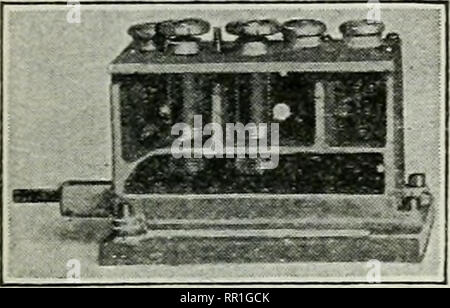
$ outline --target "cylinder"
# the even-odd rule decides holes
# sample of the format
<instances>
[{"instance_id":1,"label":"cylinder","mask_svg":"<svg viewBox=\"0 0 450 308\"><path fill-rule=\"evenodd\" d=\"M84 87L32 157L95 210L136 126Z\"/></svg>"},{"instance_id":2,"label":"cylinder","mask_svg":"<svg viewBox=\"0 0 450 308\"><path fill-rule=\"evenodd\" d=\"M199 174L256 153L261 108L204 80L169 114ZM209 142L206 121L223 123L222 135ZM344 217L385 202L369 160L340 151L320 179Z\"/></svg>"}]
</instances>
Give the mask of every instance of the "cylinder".
<instances>
[{"instance_id":1,"label":"cylinder","mask_svg":"<svg viewBox=\"0 0 450 308\"><path fill-rule=\"evenodd\" d=\"M220 53L222 50L222 35L221 28L217 27L215 27L213 31L214 31L214 40L213 38L214 43L214 47L216 51L216 52Z\"/></svg>"},{"instance_id":2,"label":"cylinder","mask_svg":"<svg viewBox=\"0 0 450 308\"><path fill-rule=\"evenodd\" d=\"M316 47L321 44L321 39L326 30L326 26L321 22L317 20L305 19L295 19L287 21L283 25L283 33L285 41L294 49L300 49Z\"/></svg>"},{"instance_id":3,"label":"cylinder","mask_svg":"<svg viewBox=\"0 0 450 308\"><path fill-rule=\"evenodd\" d=\"M252 73L251 80L251 95L250 99L251 109L251 114L250 118L253 123L257 124L265 122L266 107L267 91L267 78L266 74L262 73Z\"/></svg>"},{"instance_id":4,"label":"cylinder","mask_svg":"<svg viewBox=\"0 0 450 308\"><path fill-rule=\"evenodd\" d=\"M133 43L136 49L146 52L149 51L154 51L157 49L153 39L156 34L157 23L143 23L134 25L128 29L128 33L133 39Z\"/></svg>"},{"instance_id":5,"label":"cylinder","mask_svg":"<svg viewBox=\"0 0 450 308\"><path fill-rule=\"evenodd\" d=\"M353 20L342 24L340 27L340 31L342 32L344 39L345 43L351 48L374 48L380 46L382 43L382 33L385 27L383 23L379 22L372 21L366 20Z\"/></svg>"},{"instance_id":6,"label":"cylinder","mask_svg":"<svg viewBox=\"0 0 450 308\"><path fill-rule=\"evenodd\" d=\"M203 127L203 123L196 123L195 116L201 116L200 100L202 96L201 90L196 80L197 76L192 73L183 74L182 81L183 105L183 119L185 123L191 126L191 130L193 141L191 144L192 150L191 154L194 159L188 159L185 166L190 174L195 174L198 170L202 169L203 161L195 158L202 158L202 152L201 150L203 142L202 137Z\"/></svg>"},{"instance_id":7,"label":"cylinder","mask_svg":"<svg viewBox=\"0 0 450 308\"><path fill-rule=\"evenodd\" d=\"M247 56L259 56L267 54L267 46L265 41L261 40L262 41L251 41L243 43L241 48L241 54Z\"/></svg>"},{"instance_id":8,"label":"cylinder","mask_svg":"<svg viewBox=\"0 0 450 308\"><path fill-rule=\"evenodd\" d=\"M267 101L269 98L270 81L268 75L263 73L253 73L251 76L250 87L251 85L250 108L250 122L256 124L257 128L254 135L253 133L249 138L258 139L265 136L259 136L259 132L258 125L266 122L267 108Z\"/></svg>"},{"instance_id":9,"label":"cylinder","mask_svg":"<svg viewBox=\"0 0 450 308\"><path fill-rule=\"evenodd\" d=\"M185 41L181 41L173 42L173 51L175 55L194 55L198 54L199 50L199 43L195 40L187 40Z\"/></svg>"},{"instance_id":10,"label":"cylinder","mask_svg":"<svg viewBox=\"0 0 450 308\"><path fill-rule=\"evenodd\" d=\"M198 88L196 86L195 75L191 73L185 73L182 78L182 82L183 104L183 119L185 123L189 125L194 126L194 118L196 107L197 100L200 96L198 92Z\"/></svg>"}]
</instances>

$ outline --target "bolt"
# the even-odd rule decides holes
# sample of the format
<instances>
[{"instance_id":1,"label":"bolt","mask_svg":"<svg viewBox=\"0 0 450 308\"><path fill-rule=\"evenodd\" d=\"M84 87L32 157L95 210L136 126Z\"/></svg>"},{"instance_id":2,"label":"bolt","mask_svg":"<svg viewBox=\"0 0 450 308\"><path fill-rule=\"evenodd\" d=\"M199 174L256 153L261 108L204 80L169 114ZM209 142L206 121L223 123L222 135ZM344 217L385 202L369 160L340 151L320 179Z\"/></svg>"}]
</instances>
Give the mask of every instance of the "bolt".
<instances>
[{"instance_id":1,"label":"bolt","mask_svg":"<svg viewBox=\"0 0 450 308\"><path fill-rule=\"evenodd\" d=\"M425 187L426 185L426 178L425 174L421 173L414 173L416 174L411 174L408 179L408 186L413 187Z\"/></svg>"}]
</instances>

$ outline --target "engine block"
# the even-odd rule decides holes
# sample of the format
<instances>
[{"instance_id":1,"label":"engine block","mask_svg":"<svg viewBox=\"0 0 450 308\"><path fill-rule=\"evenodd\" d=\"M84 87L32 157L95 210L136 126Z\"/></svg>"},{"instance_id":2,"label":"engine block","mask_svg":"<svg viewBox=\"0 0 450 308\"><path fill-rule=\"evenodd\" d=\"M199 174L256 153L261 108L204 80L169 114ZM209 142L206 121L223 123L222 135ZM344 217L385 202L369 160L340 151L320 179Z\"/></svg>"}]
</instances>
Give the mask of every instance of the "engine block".
<instances>
[{"instance_id":1,"label":"engine block","mask_svg":"<svg viewBox=\"0 0 450 308\"><path fill-rule=\"evenodd\" d=\"M200 38L211 30L208 22L196 18L134 25L127 31L134 39L110 65L113 139L113 177L111 182L67 182L60 188L62 215L112 218L112 234L100 246L100 263L104 265L134 264L236 262L353 261L376 259L386 261L419 262L424 255L432 222L432 199L423 174L405 174L401 40L396 33L383 34L384 24L365 20L341 24L342 40L326 35L326 25L316 20L296 19L280 23L274 20L258 20L231 22L224 29L237 38L233 41L223 41L221 28L213 28L214 38L209 42ZM265 150L279 153L278 167L271 169L261 168L261 157L252 157L247 148L241 157L174 157L173 143L179 136L173 134L174 124L183 123L195 127L195 116L224 128L229 123L278 124L278 141ZM197 154L208 137L199 136L199 148L195 143L187 152ZM223 149L223 154L240 146L237 139ZM251 134L243 136L245 146L253 138ZM280 32L283 39L275 38Z\"/></svg>"}]
</instances>

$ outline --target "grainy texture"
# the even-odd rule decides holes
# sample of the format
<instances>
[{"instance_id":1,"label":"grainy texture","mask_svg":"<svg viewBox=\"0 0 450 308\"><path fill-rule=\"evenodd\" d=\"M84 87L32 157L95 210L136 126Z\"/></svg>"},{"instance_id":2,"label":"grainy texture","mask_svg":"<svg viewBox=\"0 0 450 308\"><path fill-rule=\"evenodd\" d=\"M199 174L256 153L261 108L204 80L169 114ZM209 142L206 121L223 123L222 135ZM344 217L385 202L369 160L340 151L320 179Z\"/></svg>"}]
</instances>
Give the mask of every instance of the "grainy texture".
<instances>
[{"instance_id":1,"label":"grainy texture","mask_svg":"<svg viewBox=\"0 0 450 308\"><path fill-rule=\"evenodd\" d=\"M114 188L119 192L138 183L131 191L135 193L166 192L190 193L221 192L234 186L229 192L251 194L269 188L273 192L339 193L343 191L361 194L372 192L390 195L368 203L373 209L360 211L356 216L375 219L378 232L395 234L400 224L410 235L422 231L421 216L412 217L398 209L410 209L399 202L397 189L403 187L404 173L425 172L435 201L437 219L432 234L435 239L429 258L416 268L398 265L397 270L386 264L393 276L415 275L414 279L420 279L424 272L440 275L443 213L440 199L442 188L442 155L423 155L430 153L440 153L442 121L440 117L442 90L439 71L440 13L438 9L405 8L401 9L387 8L381 13L388 32L396 31L402 40L404 90L383 77L353 79L342 92L345 97L334 96L335 101L353 100L347 105L312 109L310 88L295 90L299 97L288 96L292 88L270 74L253 73L238 93L245 102L247 98L252 108L239 107L225 114L244 119L260 121L269 115L255 109L255 100L268 99L262 105L272 107L279 99L287 102L296 116L294 124L283 122L281 141L301 152L313 143L370 147L369 157L377 157L377 148L399 140L390 139L391 129L403 126L401 122L390 122L394 114L401 115L400 108L393 113L383 111L402 101L397 91L403 92L405 115L405 144L382 153L389 169L381 170L379 157L374 164L369 159L360 166L353 161L350 170L373 171L369 185L361 175L351 173L355 181L348 185L339 177L341 160L320 166L300 165L308 172L302 180L293 170L299 170L282 160L285 172L263 179L253 174L254 164L234 164L240 176L219 171L233 169L210 167L197 163L189 164L191 175L181 177L168 186L158 185L143 189L154 166L147 171L138 171L148 160L136 165L130 163L146 154L149 148L159 148L168 140L160 139L158 129L169 122L160 111L152 102L161 100L152 89L143 91L154 81L143 78L141 88L132 85L129 92L144 93L130 106L130 116L125 116L122 126L131 132L117 144L114 153L115 173L122 163L118 158L127 160L128 168L113 174ZM10 9L7 21L7 58L6 75L7 131L6 192L19 188L56 187L67 179L110 179L110 123L108 115L108 78L104 71L108 63L127 43L125 29L136 21L145 20L159 21L169 18L185 17L186 10L125 10L119 6L110 11L99 8L82 10L82 24L69 26L65 21L65 13L51 10L33 11ZM11 278L65 278L65 263L79 254L88 267L82 274L95 280L120 275L120 268L109 274L96 268L97 245L110 231L111 221L83 223L66 232L67 226L47 217L54 215L42 208L31 225L17 205L4 202L11 211L8 238L7 276ZM251 226L258 225L260 229L269 230L275 225L280 229L301 224L290 220L289 211L297 214L295 201L266 200L247 203L231 200L205 202L204 213L194 207L203 203L187 197L186 203L132 199L130 209L110 195L112 214L120 219L118 235L141 230L141 214L149 220L144 228L154 227L150 220L162 215L158 222L163 230L188 223L193 230L199 227L207 234L209 229L233 230L236 222L231 220L219 226L212 222L196 224L195 218L212 216L216 219L243 218L264 216L269 222L250 222ZM244 241L228 238L220 245L198 236L189 249L183 242L164 240L158 242L166 256L150 262L145 253L122 262L128 264L145 263L272 262L294 262L302 259L296 246L277 253L278 241L269 239ZM236 19L252 17L286 20L299 16L323 20L334 38L339 24L350 19L359 19L365 16L367 9L342 10L331 6L327 9L313 10L300 7L249 10L189 9L191 13L219 26ZM311 211L300 218L312 218L312 225L323 223L330 216L338 222L332 226L343 226L355 212L328 208L342 206L349 210L359 197L345 201L321 195L314 201L300 201L297 206L312 205ZM383 242L389 249L379 249L377 243L361 242L354 235L352 247L369 247L361 250L383 261L420 261L424 251L410 240L396 246ZM210 83L185 77L179 84L175 77L156 83L154 89L179 86L183 89L167 97L167 102L176 103L192 95L192 100L210 102L207 94L204 101L196 92L207 93L211 91ZM335 252L334 241L321 239L314 248L306 249L316 261L358 261L368 259L357 254ZM315 271L303 265L297 268L312 276L336 277L341 279L358 266L344 263ZM341 117L349 113L354 115L344 123L330 119L331 125L314 130L307 128L327 124L316 119L328 114L329 109L338 109ZM204 267L205 275L184 266L179 277L221 279L210 265ZM332 62L345 59L377 58L376 52L346 52L326 58ZM115 253L101 245L100 263L121 264L111 259ZM338 148L331 155L322 147L317 153L337 157L355 157L357 149L342 154ZM276 266L267 271L268 275L282 278L287 272ZM356 98L355 93L361 88L374 92L369 98ZM250 263L239 277L256 278ZM131 178L125 187L126 180L133 170L141 172L146 180ZM125 280L146 277L127 268ZM153 246L142 243L138 248L127 248L124 253L143 251ZM199 170L204 170L211 179L201 182L197 178ZM192 105L174 118L191 118L185 113L195 111ZM57 241L67 247L67 255L55 249ZM293 80L303 78L312 83L318 77L294 75ZM368 230L364 220L351 222L362 230ZM296 110L292 103L300 97L305 106ZM378 185L385 179L376 174L386 174L386 192ZM163 279L175 275L171 271L155 275ZM392 221L383 228L380 213ZM190 257L181 261L170 253L185 254ZM248 222L237 221L241 230L249 229ZM396 90L395 97L384 105L383 97L392 95ZM335 88L325 85L325 91L338 92L338 83ZM63 267L53 268L46 260L53 260ZM36 243L26 240L28 232L32 232ZM183 56L176 61L182 63L194 61ZM227 203L230 212L215 208ZM367 109L358 104L365 99L369 101ZM257 253L258 247L276 252ZM141 99L149 103L139 112ZM294 280L304 275L297 271L293 271ZM323 139L324 132L332 130L336 132ZM292 138L300 128L305 135ZM61 31L69 32L70 39L60 35ZM222 177L233 184L223 186ZM410 194L423 193L421 189L414 189ZM30 249L36 253L36 258L30 258ZM407 161L401 159L404 147ZM6 201L10 201L12 194L6 193ZM209 110L195 109L207 115ZM195 83L202 91L191 88ZM163 169L160 176L169 176ZM177 220L194 218L191 222ZM39 207L28 211L35 214ZM51 234L60 229L56 238ZM382 90L372 90L372 84ZM315 204L323 204L317 209L313 208ZM83 229L90 234L83 237ZM378 103L369 103L373 97ZM315 177L321 180L307 181Z\"/></svg>"}]
</instances>

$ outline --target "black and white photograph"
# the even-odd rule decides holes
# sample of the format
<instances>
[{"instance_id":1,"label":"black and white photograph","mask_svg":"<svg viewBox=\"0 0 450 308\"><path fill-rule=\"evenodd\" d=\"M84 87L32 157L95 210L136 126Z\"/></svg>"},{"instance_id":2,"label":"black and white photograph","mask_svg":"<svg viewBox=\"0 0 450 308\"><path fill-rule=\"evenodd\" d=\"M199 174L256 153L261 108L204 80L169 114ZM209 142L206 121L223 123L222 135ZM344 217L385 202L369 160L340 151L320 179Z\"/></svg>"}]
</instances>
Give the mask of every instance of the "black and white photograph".
<instances>
[{"instance_id":1,"label":"black and white photograph","mask_svg":"<svg viewBox=\"0 0 450 308\"><path fill-rule=\"evenodd\" d=\"M2 105L2 285L151 285L253 286L364 285L447 285L448 229L447 191L448 135L448 2L383 2L371 0L340 2L167 2L2 2ZM210 305L218 302L269 301L266 293L255 296L203 298ZM180 303L204 300L194 294L179 297Z\"/></svg>"}]
</instances>

